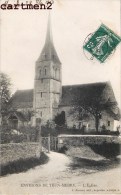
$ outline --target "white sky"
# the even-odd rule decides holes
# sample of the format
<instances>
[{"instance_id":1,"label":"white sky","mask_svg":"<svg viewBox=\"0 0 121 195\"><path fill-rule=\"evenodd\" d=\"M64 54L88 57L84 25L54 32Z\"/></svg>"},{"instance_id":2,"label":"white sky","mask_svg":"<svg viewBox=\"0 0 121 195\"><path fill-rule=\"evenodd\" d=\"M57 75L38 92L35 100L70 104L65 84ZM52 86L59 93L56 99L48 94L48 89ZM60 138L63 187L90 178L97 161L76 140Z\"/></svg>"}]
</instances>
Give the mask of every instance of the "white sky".
<instances>
[{"instance_id":1,"label":"white sky","mask_svg":"<svg viewBox=\"0 0 121 195\"><path fill-rule=\"evenodd\" d=\"M117 100L120 101L120 81L121 73L120 69L121 55L121 45L118 46L115 53L103 64L99 63L96 59L93 63L93 61L87 59L84 54L82 49L83 43L88 34L95 31L103 22L106 25L119 35L120 35L120 0L56 0L53 6L51 13L53 37L55 47L59 57L62 63L62 84L78 84L94 82L107 81L111 81L115 94ZM44 44L47 25L48 11L46 10L5 10L1 12L1 38L0 36L1 44L1 70L6 73L10 75L12 82L14 86L14 90L19 89L24 89L33 88L34 80L35 62L38 58ZM9 0L9 2L14 2L13 0Z\"/></svg>"}]
</instances>

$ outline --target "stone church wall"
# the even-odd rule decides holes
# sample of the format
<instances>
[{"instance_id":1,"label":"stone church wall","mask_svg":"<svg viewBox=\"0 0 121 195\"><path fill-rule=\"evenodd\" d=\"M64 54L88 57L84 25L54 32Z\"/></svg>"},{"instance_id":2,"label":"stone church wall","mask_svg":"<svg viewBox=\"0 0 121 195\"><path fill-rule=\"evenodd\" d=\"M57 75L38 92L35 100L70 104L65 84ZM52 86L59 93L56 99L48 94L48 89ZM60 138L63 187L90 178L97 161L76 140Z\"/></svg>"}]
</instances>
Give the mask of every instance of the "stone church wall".
<instances>
[{"instance_id":1,"label":"stone church wall","mask_svg":"<svg viewBox=\"0 0 121 195\"><path fill-rule=\"evenodd\" d=\"M86 126L87 131L89 129L87 128L94 129L95 125L95 122L93 118L89 118L91 119L89 121L83 120L84 121L78 120L78 113L77 111L72 109L72 107L68 106L63 106L65 107L60 107L59 112L61 113L63 111L65 112L65 116L67 125L69 128L73 128L74 127L78 129L82 127L83 125Z\"/></svg>"},{"instance_id":2,"label":"stone church wall","mask_svg":"<svg viewBox=\"0 0 121 195\"><path fill-rule=\"evenodd\" d=\"M72 111L72 108L68 106L63 106L65 107L60 107L59 112L60 114L63 110L65 113L65 115L67 126L70 128L74 127L78 129L82 127L83 125L87 128L86 129L87 132L93 130L94 132L95 128L95 119L92 117L91 116L89 120L87 120L79 121L77 115L78 117L78 115L77 111ZM113 117L110 116L107 112L103 112L102 115L102 119L100 121L99 127L99 131L103 130L102 129L102 125L105 125L105 128L108 130L112 130L110 131L114 130L114 121Z\"/></svg>"}]
</instances>

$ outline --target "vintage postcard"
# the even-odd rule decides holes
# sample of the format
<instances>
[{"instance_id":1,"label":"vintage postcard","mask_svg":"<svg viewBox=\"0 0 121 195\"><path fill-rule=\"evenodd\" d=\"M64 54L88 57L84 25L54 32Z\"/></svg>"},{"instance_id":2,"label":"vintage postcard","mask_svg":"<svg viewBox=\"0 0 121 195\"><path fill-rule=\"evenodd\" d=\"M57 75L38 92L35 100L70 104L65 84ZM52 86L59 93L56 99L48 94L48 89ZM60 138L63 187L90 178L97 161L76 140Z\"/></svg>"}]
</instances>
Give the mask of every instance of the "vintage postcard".
<instances>
[{"instance_id":1,"label":"vintage postcard","mask_svg":"<svg viewBox=\"0 0 121 195\"><path fill-rule=\"evenodd\" d=\"M0 195L26 195L59 194L121 194L121 111L120 113L121 105L121 0L0 0L0 158Z\"/></svg>"}]
</instances>

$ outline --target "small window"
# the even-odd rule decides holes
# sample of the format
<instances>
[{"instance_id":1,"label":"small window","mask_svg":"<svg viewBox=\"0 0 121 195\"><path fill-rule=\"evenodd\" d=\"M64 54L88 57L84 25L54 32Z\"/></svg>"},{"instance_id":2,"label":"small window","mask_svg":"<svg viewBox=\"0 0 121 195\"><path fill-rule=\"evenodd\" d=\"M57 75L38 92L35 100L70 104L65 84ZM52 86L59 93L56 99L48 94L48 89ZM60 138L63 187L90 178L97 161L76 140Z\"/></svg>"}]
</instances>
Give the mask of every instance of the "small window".
<instances>
[{"instance_id":1,"label":"small window","mask_svg":"<svg viewBox=\"0 0 121 195\"><path fill-rule=\"evenodd\" d=\"M55 77L57 80L57 68L55 71Z\"/></svg>"},{"instance_id":2,"label":"small window","mask_svg":"<svg viewBox=\"0 0 121 195\"><path fill-rule=\"evenodd\" d=\"M45 76L47 74L47 70L45 68Z\"/></svg>"},{"instance_id":3,"label":"small window","mask_svg":"<svg viewBox=\"0 0 121 195\"><path fill-rule=\"evenodd\" d=\"M42 95L43 95L41 91L41 97L42 99Z\"/></svg>"},{"instance_id":4,"label":"small window","mask_svg":"<svg viewBox=\"0 0 121 195\"><path fill-rule=\"evenodd\" d=\"M58 68L58 79L60 79L60 70Z\"/></svg>"},{"instance_id":5,"label":"small window","mask_svg":"<svg viewBox=\"0 0 121 195\"><path fill-rule=\"evenodd\" d=\"M55 70L53 66L53 77L55 77Z\"/></svg>"},{"instance_id":6,"label":"small window","mask_svg":"<svg viewBox=\"0 0 121 195\"><path fill-rule=\"evenodd\" d=\"M110 126L110 121L108 121L108 126Z\"/></svg>"},{"instance_id":7,"label":"small window","mask_svg":"<svg viewBox=\"0 0 121 195\"><path fill-rule=\"evenodd\" d=\"M43 79L41 79L41 83L43 83Z\"/></svg>"},{"instance_id":8,"label":"small window","mask_svg":"<svg viewBox=\"0 0 121 195\"><path fill-rule=\"evenodd\" d=\"M54 79L56 76L56 72L54 68Z\"/></svg>"},{"instance_id":9,"label":"small window","mask_svg":"<svg viewBox=\"0 0 121 195\"><path fill-rule=\"evenodd\" d=\"M39 72L40 74L41 76L41 68Z\"/></svg>"},{"instance_id":10,"label":"small window","mask_svg":"<svg viewBox=\"0 0 121 195\"><path fill-rule=\"evenodd\" d=\"M41 118L42 116L42 110L41 112Z\"/></svg>"}]
</instances>

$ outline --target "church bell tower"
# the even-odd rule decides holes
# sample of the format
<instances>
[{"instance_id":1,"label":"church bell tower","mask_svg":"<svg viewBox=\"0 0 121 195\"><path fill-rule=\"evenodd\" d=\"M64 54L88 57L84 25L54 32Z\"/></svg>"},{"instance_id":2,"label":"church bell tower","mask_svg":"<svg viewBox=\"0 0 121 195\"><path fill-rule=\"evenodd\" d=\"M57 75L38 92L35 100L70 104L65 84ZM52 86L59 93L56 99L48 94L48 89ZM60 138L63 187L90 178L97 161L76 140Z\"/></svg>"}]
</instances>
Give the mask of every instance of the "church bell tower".
<instances>
[{"instance_id":1,"label":"church bell tower","mask_svg":"<svg viewBox=\"0 0 121 195\"><path fill-rule=\"evenodd\" d=\"M61 78L61 63L58 56L54 46L51 27L51 21L50 16L49 14L45 43L41 53L37 61L36 62L35 72L34 89L34 100L33 105L35 113L35 122L37 118L41 118L42 124L46 124L47 120L52 120L56 114L58 110L58 106L60 101L62 89Z\"/></svg>"}]
</instances>

